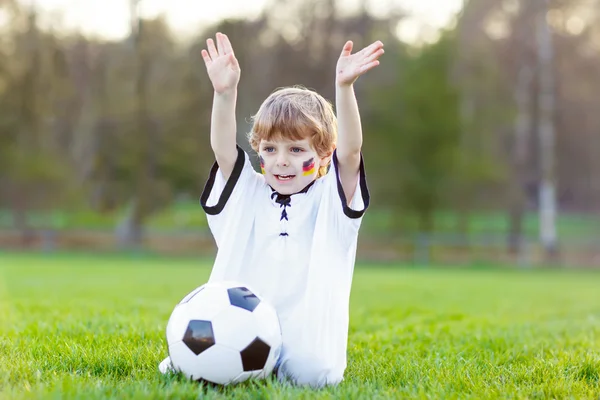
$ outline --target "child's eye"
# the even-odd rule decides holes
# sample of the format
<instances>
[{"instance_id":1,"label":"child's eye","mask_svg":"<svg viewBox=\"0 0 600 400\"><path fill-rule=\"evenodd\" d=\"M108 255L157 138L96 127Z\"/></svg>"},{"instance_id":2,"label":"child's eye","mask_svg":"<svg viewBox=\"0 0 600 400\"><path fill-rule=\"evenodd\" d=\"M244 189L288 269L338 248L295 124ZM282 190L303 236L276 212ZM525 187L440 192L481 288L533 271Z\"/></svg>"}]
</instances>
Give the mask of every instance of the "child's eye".
<instances>
[{"instance_id":1,"label":"child's eye","mask_svg":"<svg viewBox=\"0 0 600 400\"><path fill-rule=\"evenodd\" d=\"M272 147L265 147L263 150L267 152L271 152L274 151L274 148Z\"/></svg>"},{"instance_id":2,"label":"child's eye","mask_svg":"<svg viewBox=\"0 0 600 400\"><path fill-rule=\"evenodd\" d=\"M297 153L299 153L303 151L303 149L302 148L294 147L290 150L292 150L292 152Z\"/></svg>"}]
</instances>

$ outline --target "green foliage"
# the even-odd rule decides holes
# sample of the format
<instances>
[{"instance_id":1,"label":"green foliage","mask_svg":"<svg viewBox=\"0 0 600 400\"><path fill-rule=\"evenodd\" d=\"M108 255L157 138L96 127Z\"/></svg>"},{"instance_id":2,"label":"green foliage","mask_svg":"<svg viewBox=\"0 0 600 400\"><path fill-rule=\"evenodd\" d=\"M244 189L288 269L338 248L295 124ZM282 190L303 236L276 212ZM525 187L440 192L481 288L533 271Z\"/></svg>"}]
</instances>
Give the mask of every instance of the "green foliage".
<instances>
[{"instance_id":1,"label":"green foliage","mask_svg":"<svg viewBox=\"0 0 600 400\"><path fill-rule=\"evenodd\" d=\"M0 180L5 188L10 189L0 195L0 204L7 203L17 204L23 210L55 207L58 203L65 206L75 201L77 196L73 188L76 183L67 157L59 150L50 134L52 127L47 121L51 107L50 94L53 83L52 79L54 70L48 66L53 62L51 55L55 54L56 44L51 35L33 28L28 32L17 32L10 38L24 46L17 46L11 57L6 57L5 48L0 47L2 67L0 69L0 126ZM34 42L39 45L33 47Z\"/></svg>"},{"instance_id":2,"label":"green foliage","mask_svg":"<svg viewBox=\"0 0 600 400\"><path fill-rule=\"evenodd\" d=\"M0 396L4 399L57 398L101 399L108 398L275 398L279 399L316 398L372 399L405 398L595 398L600 390L600 358L596 350L600 345L598 273L579 271L539 271L406 269L366 265L357 267L351 301L348 364L344 382L337 387L318 391L291 387L273 380L217 389L202 387L179 376L161 376L156 367L167 354L164 330L173 307L183 296L208 278L210 264L188 259L101 257L67 255L43 256L2 254L0 260L0 345Z\"/></svg>"},{"instance_id":3,"label":"green foliage","mask_svg":"<svg viewBox=\"0 0 600 400\"><path fill-rule=\"evenodd\" d=\"M384 178L373 181L375 192L382 193L389 198L391 205L409 212L416 212L420 217L422 230L428 231L432 229L432 212L447 202L448 182L457 176L456 166L460 148L461 128L459 110L459 93L448 78L452 63L453 41L448 37L435 44L424 48L415 56L402 58L397 68L400 76L395 85L384 88L373 88L372 112L368 115L369 131L366 141L375 142L364 146L373 153L372 165L375 170L386 171Z\"/></svg>"},{"instance_id":4,"label":"green foliage","mask_svg":"<svg viewBox=\"0 0 600 400\"><path fill-rule=\"evenodd\" d=\"M506 172L512 158L506 140L514 126L515 73L531 51L525 28L531 18L491 2L468 2L455 27L447 29L436 43L415 49L397 40L398 14L378 17L365 13L346 17L332 2L284 2L274 4L256 19L229 19L204 28L193 41L177 41L163 18L142 20L140 35L115 42L45 30L31 22L19 3L11 1L0 47L0 203L27 211L37 207L32 201L63 209L88 208L101 214L85 211L86 218L65 217L62 221L92 221L90 227L118 222L128 206L137 229L170 214L169 204L183 197L198 197L214 158L209 142L212 90L199 52L216 31L228 32L243 70L237 105L238 140L245 149L249 118L274 88L298 83L315 89L334 102L333 69L343 41L353 39L356 50L374 40L383 40L387 49L379 67L359 80L356 86L364 131L364 151L372 197L371 210L381 209L396 231L413 232L447 230L440 213L462 216L460 232L466 232L470 216L478 212L504 213L510 205L506 189L515 178ZM593 35L581 33L556 42L557 57L574 62L556 64L559 108L557 118L558 195L562 203L579 210L592 207L597 195L588 183L599 169L593 162L593 121L582 125L579 114L593 116L595 78L587 71L597 57L579 50L589 47ZM537 181L538 147L532 134L525 177L528 183ZM486 32L485 20L506 21L510 37L501 40ZM565 3L555 7L567 16L577 12ZM526 194L532 205L535 195Z\"/></svg>"}]
</instances>

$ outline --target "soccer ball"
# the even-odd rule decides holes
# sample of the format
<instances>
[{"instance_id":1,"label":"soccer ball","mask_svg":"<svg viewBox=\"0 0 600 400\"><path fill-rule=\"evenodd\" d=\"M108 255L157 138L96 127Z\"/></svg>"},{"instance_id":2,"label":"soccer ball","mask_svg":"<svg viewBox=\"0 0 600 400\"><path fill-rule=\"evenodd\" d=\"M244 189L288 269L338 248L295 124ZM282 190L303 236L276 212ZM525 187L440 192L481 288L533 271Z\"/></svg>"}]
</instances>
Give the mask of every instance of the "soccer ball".
<instances>
[{"instance_id":1,"label":"soccer ball","mask_svg":"<svg viewBox=\"0 0 600 400\"><path fill-rule=\"evenodd\" d=\"M174 309L167 324L166 335L169 354L173 368L193 380L221 385L239 383L251 378L256 379L264 379L272 373L281 352L282 340L280 324L275 309L246 285L230 281L216 283L210 282L197 288L186 296Z\"/></svg>"}]
</instances>

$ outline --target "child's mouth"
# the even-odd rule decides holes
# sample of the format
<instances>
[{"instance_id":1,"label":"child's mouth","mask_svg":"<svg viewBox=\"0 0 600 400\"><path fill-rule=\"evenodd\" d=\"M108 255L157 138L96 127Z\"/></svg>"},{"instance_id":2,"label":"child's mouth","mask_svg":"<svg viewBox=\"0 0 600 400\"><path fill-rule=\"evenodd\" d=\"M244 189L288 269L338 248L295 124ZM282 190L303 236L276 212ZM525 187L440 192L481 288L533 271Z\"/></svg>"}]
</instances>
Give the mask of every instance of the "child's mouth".
<instances>
[{"instance_id":1,"label":"child's mouth","mask_svg":"<svg viewBox=\"0 0 600 400\"><path fill-rule=\"evenodd\" d=\"M274 175L277 180L281 182L285 182L290 180L294 178L296 176L294 175Z\"/></svg>"}]
</instances>

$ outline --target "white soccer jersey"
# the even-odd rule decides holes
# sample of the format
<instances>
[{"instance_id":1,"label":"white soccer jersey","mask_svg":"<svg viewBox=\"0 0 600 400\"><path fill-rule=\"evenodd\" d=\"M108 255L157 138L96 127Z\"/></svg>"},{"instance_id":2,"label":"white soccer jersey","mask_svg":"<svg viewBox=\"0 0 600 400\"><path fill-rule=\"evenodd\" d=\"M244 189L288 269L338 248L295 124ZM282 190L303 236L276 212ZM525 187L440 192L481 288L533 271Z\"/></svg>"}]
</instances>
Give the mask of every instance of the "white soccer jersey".
<instances>
[{"instance_id":1,"label":"white soccer jersey","mask_svg":"<svg viewBox=\"0 0 600 400\"><path fill-rule=\"evenodd\" d=\"M358 186L349 207L337 173L337 157L334 151L330 172L315 181L301 192L290 196L280 196L266 182L264 176L253 169L248 156L238 145L238 157L230 178L226 182L216 163L212 168L200 199L218 249L210 280L234 280L243 282L254 288L277 309L282 328L283 346L280 363L297 358L318 360L318 364L327 368L327 382L341 382L346 365L347 340L349 320L349 299L355 260L358 233L363 215L369 204L369 196L363 162L361 158Z\"/></svg>"}]
</instances>

